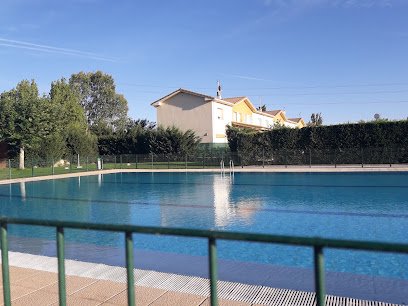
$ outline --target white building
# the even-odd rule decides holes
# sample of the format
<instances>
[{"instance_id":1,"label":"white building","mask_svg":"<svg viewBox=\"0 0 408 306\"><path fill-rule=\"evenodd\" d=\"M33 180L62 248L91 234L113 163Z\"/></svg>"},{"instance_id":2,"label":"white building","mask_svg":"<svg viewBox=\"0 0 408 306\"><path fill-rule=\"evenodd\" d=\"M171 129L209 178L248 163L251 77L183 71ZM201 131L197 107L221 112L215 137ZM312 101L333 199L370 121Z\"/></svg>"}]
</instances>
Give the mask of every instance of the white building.
<instances>
[{"instance_id":1,"label":"white building","mask_svg":"<svg viewBox=\"0 0 408 306\"><path fill-rule=\"evenodd\" d=\"M220 87L216 98L206 95L190 91L181 88L150 104L155 107L157 111L157 124L166 127L175 125L184 131L190 129L195 131L196 135L202 138L202 143L227 143L226 132L226 126L231 125L250 128L260 131L271 128L277 122L286 126L296 128L300 128L306 126L302 118L297 118L287 119L284 110L267 111L263 112L255 108L247 97L221 98L221 94Z\"/></svg>"}]
</instances>

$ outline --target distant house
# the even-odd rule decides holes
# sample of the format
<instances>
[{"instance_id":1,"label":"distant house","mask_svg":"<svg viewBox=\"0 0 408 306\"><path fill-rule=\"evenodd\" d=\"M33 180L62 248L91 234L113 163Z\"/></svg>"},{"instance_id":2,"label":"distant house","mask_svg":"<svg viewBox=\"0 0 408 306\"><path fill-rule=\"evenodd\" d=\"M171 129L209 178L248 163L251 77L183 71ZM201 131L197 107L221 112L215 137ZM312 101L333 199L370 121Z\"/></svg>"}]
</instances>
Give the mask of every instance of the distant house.
<instances>
[{"instance_id":1,"label":"distant house","mask_svg":"<svg viewBox=\"0 0 408 306\"><path fill-rule=\"evenodd\" d=\"M181 88L150 104L155 107L157 111L157 124L166 127L174 125L185 131L191 129L195 131L196 135L202 138L202 143L227 143L226 130L226 125L233 125L241 127L252 128L259 131L265 130L271 128L277 122L285 126L294 128L298 127L300 128L306 126L302 118L287 119L284 110L266 111L262 111L256 108L247 97L221 98L221 94L220 87L216 97L206 95Z\"/></svg>"}]
</instances>

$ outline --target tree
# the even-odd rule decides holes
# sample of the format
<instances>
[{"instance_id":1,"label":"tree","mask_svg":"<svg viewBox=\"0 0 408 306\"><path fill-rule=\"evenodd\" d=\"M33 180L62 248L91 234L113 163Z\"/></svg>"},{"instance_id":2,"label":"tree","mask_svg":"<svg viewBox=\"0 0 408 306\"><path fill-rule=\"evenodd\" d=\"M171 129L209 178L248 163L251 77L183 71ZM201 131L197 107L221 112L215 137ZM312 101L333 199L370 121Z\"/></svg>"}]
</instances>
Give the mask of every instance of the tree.
<instances>
[{"instance_id":1,"label":"tree","mask_svg":"<svg viewBox=\"0 0 408 306\"><path fill-rule=\"evenodd\" d=\"M159 127L151 132L150 145L150 149L152 153L159 154L187 154L194 153L198 148L201 138L196 136L193 130L188 130L185 132L174 126L169 127L165 128L163 126L159 126Z\"/></svg>"},{"instance_id":2,"label":"tree","mask_svg":"<svg viewBox=\"0 0 408 306\"><path fill-rule=\"evenodd\" d=\"M311 118L308 124L311 126L322 126L323 124L323 119L321 115L321 113L312 113Z\"/></svg>"},{"instance_id":3,"label":"tree","mask_svg":"<svg viewBox=\"0 0 408 306\"><path fill-rule=\"evenodd\" d=\"M39 99L37 84L33 81L23 80L11 91L2 93L0 97L0 111L1 115L0 128L0 135L1 139L7 141L11 146L15 146L19 151L19 168L24 170L24 156L25 150L33 148L40 143L41 139L50 133L52 118L50 110L49 99L43 97Z\"/></svg>"},{"instance_id":4,"label":"tree","mask_svg":"<svg viewBox=\"0 0 408 306\"><path fill-rule=\"evenodd\" d=\"M116 89L113 77L98 70L96 73L90 73L81 72L72 75L68 83L79 98L78 102L84 109L88 124L94 126L105 122L110 125L114 125L116 121L127 118L128 105L126 100L123 95L116 93Z\"/></svg>"}]
</instances>

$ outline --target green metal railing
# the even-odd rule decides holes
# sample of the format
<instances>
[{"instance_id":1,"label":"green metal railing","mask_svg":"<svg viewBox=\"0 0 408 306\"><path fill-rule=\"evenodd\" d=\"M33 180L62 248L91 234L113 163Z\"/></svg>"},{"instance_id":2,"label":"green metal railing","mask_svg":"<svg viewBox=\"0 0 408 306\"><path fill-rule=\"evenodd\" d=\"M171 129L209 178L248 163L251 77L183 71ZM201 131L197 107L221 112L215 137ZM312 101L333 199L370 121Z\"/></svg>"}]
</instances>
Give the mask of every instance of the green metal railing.
<instances>
[{"instance_id":1,"label":"green metal railing","mask_svg":"<svg viewBox=\"0 0 408 306\"><path fill-rule=\"evenodd\" d=\"M325 306L325 288L324 259L323 248L333 248L388 252L403 253L408 253L408 244L384 243L376 242L343 240L315 238L259 234L215 231L211 230L201 230L174 228L150 227L126 225L103 224L48 220L40 220L0 217L3 286L4 304L11 305L8 253L8 243L7 224L34 225L56 227L59 291L59 305L66 305L64 237L64 228L124 232L125 234L128 304L135 305L135 295L133 270L134 266L133 245L133 233L182 236L208 238L208 252L210 284L210 293L211 305L217 305L217 264L216 239L245 241L314 247L314 263L317 306Z\"/></svg>"}]
</instances>

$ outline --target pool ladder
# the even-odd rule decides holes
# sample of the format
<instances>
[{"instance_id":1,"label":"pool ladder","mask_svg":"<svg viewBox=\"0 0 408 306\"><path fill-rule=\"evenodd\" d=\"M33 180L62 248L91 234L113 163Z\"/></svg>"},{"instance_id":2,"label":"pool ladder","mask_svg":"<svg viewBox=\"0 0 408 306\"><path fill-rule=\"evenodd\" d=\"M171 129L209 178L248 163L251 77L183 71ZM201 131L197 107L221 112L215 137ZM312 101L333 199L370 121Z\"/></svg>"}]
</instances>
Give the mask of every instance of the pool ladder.
<instances>
[{"instance_id":1,"label":"pool ladder","mask_svg":"<svg viewBox=\"0 0 408 306\"><path fill-rule=\"evenodd\" d=\"M230 160L229 163L229 170L230 176L233 175L234 175L234 165L233 160ZM224 160L221 160L220 165L220 169L221 175L224 175L225 177L225 167Z\"/></svg>"}]
</instances>

